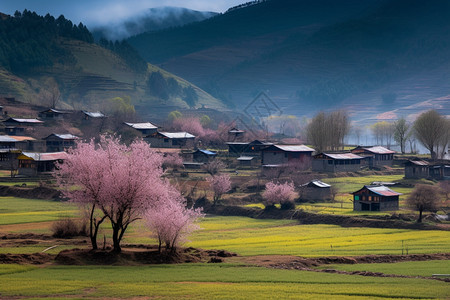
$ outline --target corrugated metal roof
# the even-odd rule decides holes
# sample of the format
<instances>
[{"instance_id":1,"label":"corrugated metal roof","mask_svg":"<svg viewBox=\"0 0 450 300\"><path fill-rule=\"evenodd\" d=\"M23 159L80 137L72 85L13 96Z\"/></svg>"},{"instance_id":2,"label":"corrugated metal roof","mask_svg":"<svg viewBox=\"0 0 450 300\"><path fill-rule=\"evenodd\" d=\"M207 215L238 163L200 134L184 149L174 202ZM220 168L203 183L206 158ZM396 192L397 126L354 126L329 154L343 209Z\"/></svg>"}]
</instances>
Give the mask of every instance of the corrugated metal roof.
<instances>
[{"instance_id":1,"label":"corrugated metal roof","mask_svg":"<svg viewBox=\"0 0 450 300\"><path fill-rule=\"evenodd\" d=\"M10 118L6 120L3 122L7 122L11 120L21 123L31 123L35 124L39 123L43 123L45 122L35 119L28 119L14 118Z\"/></svg>"},{"instance_id":2,"label":"corrugated metal roof","mask_svg":"<svg viewBox=\"0 0 450 300\"><path fill-rule=\"evenodd\" d=\"M289 152L314 152L315 150L311 148L304 145L272 145L275 147L281 150Z\"/></svg>"},{"instance_id":3,"label":"corrugated metal roof","mask_svg":"<svg viewBox=\"0 0 450 300\"><path fill-rule=\"evenodd\" d=\"M244 133L245 131L234 128L233 128L229 130L229 133Z\"/></svg>"},{"instance_id":4,"label":"corrugated metal roof","mask_svg":"<svg viewBox=\"0 0 450 300\"><path fill-rule=\"evenodd\" d=\"M381 146L375 146L373 147L363 148L366 150L372 153L379 154L393 154L397 152L393 151Z\"/></svg>"},{"instance_id":5,"label":"corrugated metal roof","mask_svg":"<svg viewBox=\"0 0 450 300\"><path fill-rule=\"evenodd\" d=\"M67 114L70 112L64 111L59 110L52 108L49 109L41 112L41 113L52 112L62 114Z\"/></svg>"},{"instance_id":6,"label":"corrugated metal roof","mask_svg":"<svg viewBox=\"0 0 450 300\"><path fill-rule=\"evenodd\" d=\"M256 157L248 156L240 156L242 157L238 157L237 160L240 161L250 161L254 159Z\"/></svg>"},{"instance_id":7,"label":"corrugated metal roof","mask_svg":"<svg viewBox=\"0 0 450 300\"><path fill-rule=\"evenodd\" d=\"M185 132L158 132L162 135L168 138L178 139L181 138L195 138L195 136L189 133Z\"/></svg>"},{"instance_id":8,"label":"corrugated metal roof","mask_svg":"<svg viewBox=\"0 0 450 300\"><path fill-rule=\"evenodd\" d=\"M17 142L17 140L9 136L5 135L0 135L0 142Z\"/></svg>"},{"instance_id":9,"label":"corrugated metal roof","mask_svg":"<svg viewBox=\"0 0 450 300\"><path fill-rule=\"evenodd\" d=\"M68 155L66 152L56 152L46 153L26 152L22 152L22 155L32 159L35 161L49 161L62 160L67 159Z\"/></svg>"},{"instance_id":10,"label":"corrugated metal roof","mask_svg":"<svg viewBox=\"0 0 450 300\"><path fill-rule=\"evenodd\" d=\"M217 153L212 151L201 149L199 149L197 150L207 155L217 155Z\"/></svg>"},{"instance_id":11,"label":"corrugated metal roof","mask_svg":"<svg viewBox=\"0 0 450 300\"><path fill-rule=\"evenodd\" d=\"M156 129L159 128L155 125L149 122L137 123L133 123L123 122L127 125L135 129L139 129L143 130L148 129Z\"/></svg>"},{"instance_id":12,"label":"corrugated metal roof","mask_svg":"<svg viewBox=\"0 0 450 300\"><path fill-rule=\"evenodd\" d=\"M420 160L410 160L408 161L416 165L421 166L427 166L430 164L426 161Z\"/></svg>"},{"instance_id":13,"label":"corrugated metal roof","mask_svg":"<svg viewBox=\"0 0 450 300\"><path fill-rule=\"evenodd\" d=\"M312 184L318 187L323 188L327 188L332 186L319 180L314 180L310 182Z\"/></svg>"},{"instance_id":14,"label":"corrugated metal roof","mask_svg":"<svg viewBox=\"0 0 450 300\"><path fill-rule=\"evenodd\" d=\"M71 134L51 134L51 135L47 137L47 138L53 135L54 136L58 137L58 138L66 140L71 140L78 139L80 138L76 136Z\"/></svg>"},{"instance_id":15,"label":"corrugated metal roof","mask_svg":"<svg viewBox=\"0 0 450 300\"><path fill-rule=\"evenodd\" d=\"M347 153L333 154L323 153L324 155L334 159L340 159L344 160L351 159L363 159L363 157L357 155L352 153Z\"/></svg>"},{"instance_id":16,"label":"corrugated metal roof","mask_svg":"<svg viewBox=\"0 0 450 300\"><path fill-rule=\"evenodd\" d=\"M377 194L384 196L395 196L402 195L402 193L399 193L392 190L385 186L381 185L377 185L373 186L365 186L367 189Z\"/></svg>"},{"instance_id":17,"label":"corrugated metal roof","mask_svg":"<svg viewBox=\"0 0 450 300\"><path fill-rule=\"evenodd\" d=\"M17 142L30 140L31 141L35 140L34 138L25 136L16 136L0 135L0 142Z\"/></svg>"},{"instance_id":18,"label":"corrugated metal roof","mask_svg":"<svg viewBox=\"0 0 450 300\"><path fill-rule=\"evenodd\" d=\"M95 118L101 118L105 117L105 115L99 111L95 112L91 112L83 111L83 113L90 117Z\"/></svg>"}]
</instances>

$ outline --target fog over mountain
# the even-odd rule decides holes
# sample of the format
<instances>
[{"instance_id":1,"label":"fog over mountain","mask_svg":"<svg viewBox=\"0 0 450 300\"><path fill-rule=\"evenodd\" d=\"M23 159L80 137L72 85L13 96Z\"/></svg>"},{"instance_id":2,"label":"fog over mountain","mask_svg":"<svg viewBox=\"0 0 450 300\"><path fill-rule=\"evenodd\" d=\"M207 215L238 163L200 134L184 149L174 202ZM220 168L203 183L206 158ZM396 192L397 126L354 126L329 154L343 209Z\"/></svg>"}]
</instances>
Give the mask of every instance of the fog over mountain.
<instances>
[{"instance_id":1,"label":"fog over mountain","mask_svg":"<svg viewBox=\"0 0 450 300\"><path fill-rule=\"evenodd\" d=\"M351 0L270 0L261 3L230 11L211 19L182 27L163 31L146 33L130 38L129 42L138 50L144 59L193 82L230 105L243 109L260 91L264 91L285 111L299 116L313 113L321 109L348 108L356 119L369 121L375 119L395 119L401 116L412 118L420 112L432 108L439 110L446 115L450 115L450 83L448 75L450 56L450 0L369 0L365 1Z\"/></svg>"},{"instance_id":2,"label":"fog over mountain","mask_svg":"<svg viewBox=\"0 0 450 300\"><path fill-rule=\"evenodd\" d=\"M145 32L160 30L168 28L182 26L194 22L199 22L214 16L218 13L192 10L186 8L176 7L158 7L156 8L151 8L142 12L124 19L115 20L107 24L100 25L95 25L90 28L94 36L97 40L103 37L110 40L119 40Z\"/></svg>"}]
</instances>

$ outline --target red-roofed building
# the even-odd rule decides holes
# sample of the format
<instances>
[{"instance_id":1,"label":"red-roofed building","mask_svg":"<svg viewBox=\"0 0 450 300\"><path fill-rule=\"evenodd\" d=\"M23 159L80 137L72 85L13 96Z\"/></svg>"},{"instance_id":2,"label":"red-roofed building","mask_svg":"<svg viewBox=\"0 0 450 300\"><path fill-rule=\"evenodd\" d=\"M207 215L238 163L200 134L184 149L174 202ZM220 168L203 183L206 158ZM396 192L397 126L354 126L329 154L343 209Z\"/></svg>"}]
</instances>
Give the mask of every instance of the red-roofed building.
<instances>
[{"instance_id":1,"label":"red-roofed building","mask_svg":"<svg viewBox=\"0 0 450 300\"><path fill-rule=\"evenodd\" d=\"M352 193L353 197L354 211L393 211L399 209L399 197L401 193L396 192L383 185L370 185L364 187L357 191Z\"/></svg>"}]
</instances>

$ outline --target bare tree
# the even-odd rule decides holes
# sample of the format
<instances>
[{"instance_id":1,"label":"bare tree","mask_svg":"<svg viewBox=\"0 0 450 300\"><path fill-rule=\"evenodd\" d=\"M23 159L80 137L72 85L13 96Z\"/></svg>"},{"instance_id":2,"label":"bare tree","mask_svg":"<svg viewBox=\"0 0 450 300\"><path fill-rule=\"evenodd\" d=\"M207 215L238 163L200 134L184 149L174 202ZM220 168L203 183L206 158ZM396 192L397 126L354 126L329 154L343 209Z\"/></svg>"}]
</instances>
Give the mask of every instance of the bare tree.
<instances>
[{"instance_id":1,"label":"bare tree","mask_svg":"<svg viewBox=\"0 0 450 300\"><path fill-rule=\"evenodd\" d=\"M394 125L395 124L384 121L374 123L371 128L373 134L375 137L377 145L383 145L387 147L388 148L390 148L392 140L394 133Z\"/></svg>"},{"instance_id":2,"label":"bare tree","mask_svg":"<svg viewBox=\"0 0 450 300\"><path fill-rule=\"evenodd\" d=\"M444 195L447 201L450 199L450 181L448 180L444 180L439 183L439 186L443 195Z\"/></svg>"},{"instance_id":3,"label":"bare tree","mask_svg":"<svg viewBox=\"0 0 450 300\"><path fill-rule=\"evenodd\" d=\"M446 144L448 143L445 138L446 135L448 135L447 121L445 117L441 115L435 110L429 110L418 117L414 124L414 131L415 135L421 144L430 151L431 157L433 159L437 159L438 155L439 145Z\"/></svg>"},{"instance_id":4,"label":"bare tree","mask_svg":"<svg viewBox=\"0 0 450 300\"><path fill-rule=\"evenodd\" d=\"M345 138L348 134L350 129L350 125L348 113L344 111L335 111L328 114L323 112L318 113L311 121L307 128L307 136L308 140L314 147L317 152L322 152L328 150L338 150L343 148Z\"/></svg>"},{"instance_id":5,"label":"bare tree","mask_svg":"<svg viewBox=\"0 0 450 300\"><path fill-rule=\"evenodd\" d=\"M403 155L405 153L406 143L407 139L410 134L410 123L409 125L403 117L402 117L394 123L394 139L400 146L400 148Z\"/></svg>"},{"instance_id":6,"label":"bare tree","mask_svg":"<svg viewBox=\"0 0 450 300\"><path fill-rule=\"evenodd\" d=\"M418 223L422 223L422 215L423 211L436 211L437 205L439 198L439 189L435 186L428 185L422 184L418 184L412 192L407 199L407 202L409 206L419 211L419 217L417 221Z\"/></svg>"}]
</instances>

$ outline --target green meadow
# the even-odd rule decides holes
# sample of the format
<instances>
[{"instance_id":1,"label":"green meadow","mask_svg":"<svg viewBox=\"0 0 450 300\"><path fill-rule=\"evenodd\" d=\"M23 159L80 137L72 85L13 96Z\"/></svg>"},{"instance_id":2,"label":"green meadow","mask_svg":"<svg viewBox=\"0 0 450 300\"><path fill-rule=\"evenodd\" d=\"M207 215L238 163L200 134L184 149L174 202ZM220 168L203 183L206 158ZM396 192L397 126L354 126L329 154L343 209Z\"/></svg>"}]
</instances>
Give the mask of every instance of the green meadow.
<instances>
[{"instance_id":1,"label":"green meadow","mask_svg":"<svg viewBox=\"0 0 450 300\"><path fill-rule=\"evenodd\" d=\"M186 264L180 265L137 266L129 267L99 266L51 266L43 268L10 265L0 276L0 297L30 297L50 299L67 297L92 299L145 297L163 299L177 299L181 298L194 299L323 299L383 299L400 298L423 299L444 299L450 292L450 284L441 281L404 278L381 278L286 270L279 270L231 264Z\"/></svg>"},{"instance_id":2,"label":"green meadow","mask_svg":"<svg viewBox=\"0 0 450 300\"><path fill-rule=\"evenodd\" d=\"M229 263L213 264L206 263L166 265L112 266L66 266L51 264L36 266L30 265L0 264L0 298L53 299L69 298L80 299L154 299L275 299L387 299L396 298L419 299L445 299L450 293L450 284L436 280L412 278L384 278L305 271L270 269L245 263L245 257L257 255L295 255L304 257L380 254L401 254L402 246L407 246L409 253L429 253L450 252L450 232L367 228L347 228L334 225L301 225L294 220L274 220L239 217L208 216L199 223L202 229L193 234L186 245L206 249L222 249L238 253L242 257ZM50 233L51 222L63 217L79 215L77 208L69 203L8 197L0 197L0 233L21 232ZM429 261L392 264L327 265L326 267L344 270L365 270L413 276L443 273L449 266L449 261ZM155 242L141 223L137 222L126 233L124 243L154 244ZM54 245L54 240L47 244L0 247L0 253L31 253L40 252L48 246ZM46 253L55 254L64 249L89 246L71 245L69 239ZM100 236L110 236L109 224L105 224L101 230Z\"/></svg>"}]
</instances>

